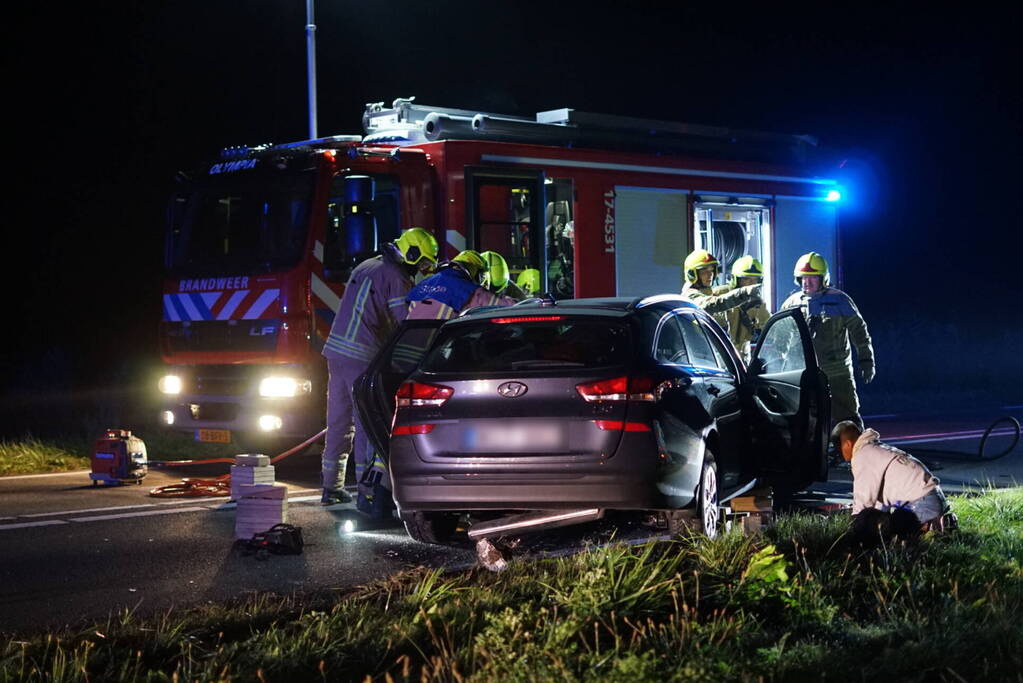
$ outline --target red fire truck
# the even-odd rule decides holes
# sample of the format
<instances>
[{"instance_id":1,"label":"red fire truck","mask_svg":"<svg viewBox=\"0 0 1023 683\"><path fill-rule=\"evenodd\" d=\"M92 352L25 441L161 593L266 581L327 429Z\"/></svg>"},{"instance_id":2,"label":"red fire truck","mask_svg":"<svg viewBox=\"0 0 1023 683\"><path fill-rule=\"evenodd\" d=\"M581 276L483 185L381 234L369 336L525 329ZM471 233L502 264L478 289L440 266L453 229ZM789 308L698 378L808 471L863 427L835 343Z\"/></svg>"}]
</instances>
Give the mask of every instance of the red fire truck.
<instances>
[{"instance_id":1,"label":"red fire truck","mask_svg":"<svg viewBox=\"0 0 1023 683\"><path fill-rule=\"evenodd\" d=\"M764 262L766 298L773 310L793 288L791 270L798 256L813 249L838 264L837 205L842 193L813 138L636 119L562 109L519 117L421 105L401 98L388 108L382 103L366 105L363 134L248 148L230 148L183 181L170 203L160 344L167 372L158 386L165 397L161 421L171 428L193 432L199 441L230 441L244 435L306 436L322 428L326 368L320 353L351 268L408 227L421 226L434 232L446 258L465 248L497 251L507 258L513 277L528 267L540 270L544 289L557 298L642 295L681 290L681 262L691 249L707 248L722 261L723 283L734 260L749 253Z\"/></svg>"}]
</instances>

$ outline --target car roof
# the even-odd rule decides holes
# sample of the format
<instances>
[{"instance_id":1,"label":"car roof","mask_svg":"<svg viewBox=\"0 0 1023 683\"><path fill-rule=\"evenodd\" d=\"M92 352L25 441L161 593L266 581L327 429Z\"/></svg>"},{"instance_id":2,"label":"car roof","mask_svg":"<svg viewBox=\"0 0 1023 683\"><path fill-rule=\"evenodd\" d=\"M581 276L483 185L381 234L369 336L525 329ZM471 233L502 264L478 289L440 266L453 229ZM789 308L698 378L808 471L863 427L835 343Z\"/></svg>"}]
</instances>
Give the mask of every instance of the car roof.
<instances>
[{"instance_id":1,"label":"car roof","mask_svg":"<svg viewBox=\"0 0 1023 683\"><path fill-rule=\"evenodd\" d=\"M663 294L646 297L611 297L555 300L551 298L542 299L538 298L528 299L509 307L481 307L470 310L455 320L461 321L473 321L513 315L537 314L552 315L558 314L571 315L603 316L613 318L625 317L638 309L655 306L660 309L669 310L680 308L700 308L676 294Z\"/></svg>"}]
</instances>

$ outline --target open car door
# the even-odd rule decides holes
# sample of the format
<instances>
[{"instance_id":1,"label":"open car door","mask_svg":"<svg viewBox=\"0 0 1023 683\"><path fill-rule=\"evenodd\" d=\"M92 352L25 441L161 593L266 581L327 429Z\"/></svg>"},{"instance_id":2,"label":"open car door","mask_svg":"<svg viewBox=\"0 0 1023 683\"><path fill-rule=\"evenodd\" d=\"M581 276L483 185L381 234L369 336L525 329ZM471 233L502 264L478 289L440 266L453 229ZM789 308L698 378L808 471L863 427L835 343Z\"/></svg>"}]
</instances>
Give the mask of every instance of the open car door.
<instances>
[{"instance_id":1,"label":"open car door","mask_svg":"<svg viewBox=\"0 0 1023 683\"><path fill-rule=\"evenodd\" d=\"M390 435L395 407L394 396L399 386L418 366L436 337L437 333L446 320L415 319L403 322L372 361L364 374L358 378L353 389L356 408L372 447L387 461Z\"/></svg>"},{"instance_id":2,"label":"open car door","mask_svg":"<svg viewBox=\"0 0 1023 683\"><path fill-rule=\"evenodd\" d=\"M830 390L826 376L819 368L808 327L800 309L794 308L775 314L766 324L752 357L746 383L746 409L751 417L753 449L759 462L759 470L781 496L801 490L813 482L827 480L827 444L830 428Z\"/></svg>"}]
</instances>

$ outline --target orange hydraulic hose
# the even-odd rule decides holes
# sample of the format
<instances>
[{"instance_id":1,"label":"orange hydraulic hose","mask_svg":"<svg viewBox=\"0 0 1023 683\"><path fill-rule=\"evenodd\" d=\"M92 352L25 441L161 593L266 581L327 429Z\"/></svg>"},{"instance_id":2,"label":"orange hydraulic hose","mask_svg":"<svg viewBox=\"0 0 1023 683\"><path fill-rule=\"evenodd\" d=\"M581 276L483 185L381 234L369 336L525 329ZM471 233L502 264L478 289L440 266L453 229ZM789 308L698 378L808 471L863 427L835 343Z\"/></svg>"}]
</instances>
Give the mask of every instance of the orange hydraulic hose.
<instances>
[{"instance_id":1,"label":"orange hydraulic hose","mask_svg":"<svg viewBox=\"0 0 1023 683\"><path fill-rule=\"evenodd\" d=\"M151 489L149 495L155 497L187 497L210 496L230 496L230 473L210 479L203 479L185 478L180 483L168 485ZM158 466L173 466L222 463L234 464L235 460L231 458L215 458L203 460L171 461L155 461L151 464ZM326 428L311 437L274 457L270 460L272 464L284 459L304 449L326 434Z\"/></svg>"}]
</instances>

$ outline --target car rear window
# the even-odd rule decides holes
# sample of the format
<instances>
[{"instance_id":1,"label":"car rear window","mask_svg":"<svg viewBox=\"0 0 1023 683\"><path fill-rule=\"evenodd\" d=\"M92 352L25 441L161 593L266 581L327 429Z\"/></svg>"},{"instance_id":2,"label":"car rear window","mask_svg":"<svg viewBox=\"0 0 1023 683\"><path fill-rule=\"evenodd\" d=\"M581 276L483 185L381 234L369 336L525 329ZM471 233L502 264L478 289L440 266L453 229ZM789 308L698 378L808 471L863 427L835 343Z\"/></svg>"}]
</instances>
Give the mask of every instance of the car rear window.
<instances>
[{"instance_id":1,"label":"car rear window","mask_svg":"<svg viewBox=\"0 0 1023 683\"><path fill-rule=\"evenodd\" d=\"M626 365L631 342L628 327L618 320L562 319L548 321L504 322L482 321L477 324L461 324L442 330L440 338L420 367L427 372L497 372L539 370L563 368L588 368Z\"/></svg>"}]
</instances>

